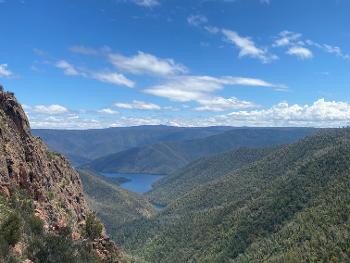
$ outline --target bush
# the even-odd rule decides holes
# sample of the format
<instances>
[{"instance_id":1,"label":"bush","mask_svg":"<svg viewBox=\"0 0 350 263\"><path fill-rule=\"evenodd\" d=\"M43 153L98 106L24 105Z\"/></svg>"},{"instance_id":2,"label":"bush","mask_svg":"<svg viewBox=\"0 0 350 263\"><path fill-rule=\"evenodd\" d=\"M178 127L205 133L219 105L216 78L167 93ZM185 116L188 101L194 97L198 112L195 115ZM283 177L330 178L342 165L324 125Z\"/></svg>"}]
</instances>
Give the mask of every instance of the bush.
<instances>
[{"instance_id":1,"label":"bush","mask_svg":"<svg viewBox=\"0 0 350 263\"><path fill-rule=\"evenodd\" d=\"M11 213L5 221L1 226L0 231L3 238L9 246L13 246L17 243L18 243L21 237L22 229L22 222L20 216L16 213Z\"/></svg>"},{"instance_id":2,"label":"bush","mask_svg":"<svg viewBox=\"0 0 350 263\"><path fill-rule=\"evenodd\" d=\"M87 216L87 218L85 228L85 237L91 239L95 239L101 237L103 229L103 225L101 223L96 217L94 213L92 213Z\"/></svg>"},{"instance_id":3,"label":"bush","mask_svg":"<svg viewBox=\"0 0 350 263\"><path fill-rule=\"evenodd\" d=\"M41 235L43 232L43 226L44 224L42 220L38 217L34 215L28 216L27 223L32 233L36 235Z\"/></svg>"}]
</instances>

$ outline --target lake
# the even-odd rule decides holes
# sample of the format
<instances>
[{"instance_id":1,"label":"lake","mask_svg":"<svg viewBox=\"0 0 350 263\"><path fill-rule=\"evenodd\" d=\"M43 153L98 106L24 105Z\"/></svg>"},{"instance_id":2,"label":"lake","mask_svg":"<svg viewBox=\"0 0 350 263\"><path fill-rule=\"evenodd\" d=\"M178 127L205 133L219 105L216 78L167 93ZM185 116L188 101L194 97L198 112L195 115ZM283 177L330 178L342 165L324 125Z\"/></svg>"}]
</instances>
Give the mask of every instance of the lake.
<instances>
[{"instance_id":1,"label":"lake","mask_svg":"<svg viewBox=\"0 0 350 263\"><path fill-rule=\"evenodd\" d=\"M154 183L163 177L162 175L144 174L134 174L114 173L103 173L103 175L107 177L120 178L124 178L128 179L127 181L120 184L120 188L121 187L130 191L136 192L142 194L152 189L152 184Z\"/></svg>"}]
</instances>

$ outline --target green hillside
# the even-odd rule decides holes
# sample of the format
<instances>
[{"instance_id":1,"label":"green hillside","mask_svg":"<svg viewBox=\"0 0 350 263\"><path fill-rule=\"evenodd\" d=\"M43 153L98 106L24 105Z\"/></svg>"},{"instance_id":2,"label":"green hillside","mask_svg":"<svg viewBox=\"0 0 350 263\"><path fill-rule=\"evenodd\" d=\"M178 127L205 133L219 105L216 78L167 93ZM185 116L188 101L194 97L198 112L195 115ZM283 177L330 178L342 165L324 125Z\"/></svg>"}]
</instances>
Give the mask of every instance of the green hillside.
<instances>
[{"instance_id":1,"label":"green hillside","mask_svg":"<svg viewBox=\"0 0 350 263\"><path fill-rule=\"evenodd\" d=\"M153 126L120 127L103 129L79 130L62 130L40 129L34 129L33 134L42 138L49 147L53 150L61 153L68 157L74 165L82 165L94 159L110 154L129 149L133 147L151 145L159 142L188 140L198 138L202 138L224 132L233 128L230 127L196 127L190 128L166 126L162 125L155 125Z\"/></svg>"},{"instance_id":2,"label":"green hillside","mask_svg":"<svg viewBox=\"0 0 350 263\"><path fill-rule=\"evenodd\" d=\"M225 175L231 171L238 169L247 164L252 163L260 159L277 149L275 148L241 148L236 150L223 153L215 156L202 158L193 162L176 172L167 176L155 183L153 189L147 193L147 197L156 203L163 204L168 204L179 197L189 192L199 185L206 183Z\"/></svg>"},{"instance_id":3,"label":"green hillside","mask_svg":"<svg viewBox=\"0 0 350 263\"><path fill-rule=\"evenodd\" d=\"M163 142L143 147L138 147L117 153L105 156L88 163L85 167L97 171L102 172L137 173L164 174L169 174L193 161L203 157L217 154L242 147L267 147L275 145L294 142L317 131L316 129L308 128L236 128L225 132L204 138L174 142Z\"/></svg>"},{"instance_id":4,"label":"green hillside","mask_svg":"<svg viewBox=\"0 0 350 263\"><path fill-rule=\"evenodd\" d=\"M113 237L113 233L120 231L121 226L134 220L142 218L151 218L155 213L154 207L143 197L135 193L122 189L114 183L110 182L87 170L78 170L84 187L84 191L91 208L96 211L97 215L103 222L109 234Z\"/></svg>"},{"instance_id":5,"label":"green hillside","mask_svg":"<svg viewBox=\"0 0 350 263\"><path fill-rule=\"evenodd\" d=\"M123 235L128 237L123 245L126 250L142 257L151 262L327 262L347 262L350 256L349 240L350 232L350 189L350 128L325 131L296 143L281 148L255 163L206 184L199 186L189 193L174 201L163 211L154 218L139 220L123 228Z\"/></svg>"}]
</instances>

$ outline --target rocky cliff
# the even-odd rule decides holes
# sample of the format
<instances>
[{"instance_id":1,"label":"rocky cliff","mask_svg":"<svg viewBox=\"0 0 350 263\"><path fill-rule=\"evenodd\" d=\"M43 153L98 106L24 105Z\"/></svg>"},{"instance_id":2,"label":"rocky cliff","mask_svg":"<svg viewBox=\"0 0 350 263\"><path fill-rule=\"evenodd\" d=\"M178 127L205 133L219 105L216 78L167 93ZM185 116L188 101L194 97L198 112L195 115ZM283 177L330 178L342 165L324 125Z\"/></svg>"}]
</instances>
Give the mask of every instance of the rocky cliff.
<instances>
[{"instance_id":1,"label":"rocky cliff","mask_svg":"<svg viewBox=\"0 0 350 263\"><path fill-rule=\"evenodd\" d=\"M59 229L69 225L72 230L72 239L77 240L83 240L82 233L87 215L91 213L84 197L81 181L78 174L71 166L64 156L49 151L45 144L39 138L32 136L28 119L21 106L12 93L0 91L0 192L8 198L19 189L23 189L30 198L33 199L35 207L35 214L43 220L46 231L53 232L58 231ZM120 254L115 246L105 235L98 239L94 240L92 245L101 259L108 258L110 253ZM118 262L117 258L114 262Z\"/></svg>"}]
</instances>

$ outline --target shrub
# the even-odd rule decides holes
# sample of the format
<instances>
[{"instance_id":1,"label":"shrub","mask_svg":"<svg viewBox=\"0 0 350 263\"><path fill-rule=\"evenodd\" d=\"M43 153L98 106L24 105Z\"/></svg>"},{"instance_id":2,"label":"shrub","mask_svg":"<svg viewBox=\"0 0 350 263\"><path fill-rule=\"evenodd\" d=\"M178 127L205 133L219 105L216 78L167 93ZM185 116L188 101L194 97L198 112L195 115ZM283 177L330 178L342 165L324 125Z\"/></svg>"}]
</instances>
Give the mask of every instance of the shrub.
<instances>
[{"instance_id":1,"label":"shrub","mask_svg":"<svg viewBox=\"0 0 350 263\"><path fill-rule=\"evenodd\" d=\"M93 213L92 213L87 216L87 218L85 228L85 237L90 239L94 239L98 238L102 235L103 227L103 226L99 220L97 219L95 214Z\"/></svg>"},{"instance_id":2,"label":"shrub","mask_svg":"<svg viewBox=\"0 0 350 263\"><path fill-rule=\"evenodd\" d=\"M1 226L0 231L3 238L7 243L9 246L13 246L17 243L18 243L21 237L22 229L22 222L20 216L16 213L11 213L5 221Z\"/></svg>"}]
</instances>

